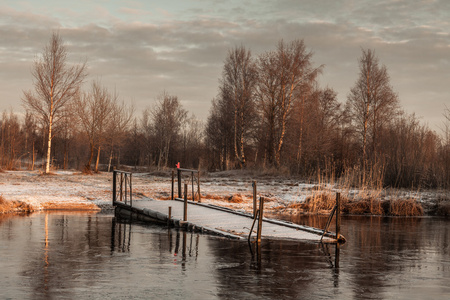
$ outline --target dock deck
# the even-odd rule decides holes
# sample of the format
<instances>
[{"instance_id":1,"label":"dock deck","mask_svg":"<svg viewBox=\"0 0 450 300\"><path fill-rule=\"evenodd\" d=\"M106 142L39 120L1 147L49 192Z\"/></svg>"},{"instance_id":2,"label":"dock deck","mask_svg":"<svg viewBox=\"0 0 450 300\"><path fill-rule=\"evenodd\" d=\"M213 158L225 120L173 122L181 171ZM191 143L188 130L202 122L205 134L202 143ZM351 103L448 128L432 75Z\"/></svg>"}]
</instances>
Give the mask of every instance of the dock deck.
<instances>
[{"instance_id":1,"label":"dock deck","mask_svg":"<svg viewBox=\"0 0 450 300\"><path fill-rule=\"evenodd\" d=\"M117 201L113 203L116 208L116 213L121 216L131 217L139 220L162 223L170 226L188 228L186 229L210 233L237 239L247 239L253 223L253 216L249 214L239 212L222 207L190 201L188 201L187 208L187 221L183 221L184 215L184 203L181 199L171 200L156 200L146 198L138 200L133 200L132 205ZM263 218L261 237L264 239L285 239L306 241L313 242L320 242L323 230L311 227L299 225L288 222L273 219ZM330 243L340 242L345 240L341 235L339 240L336 240L336 233L326 232L323 238L323 242ZM252 236L256 236L255 228Z\"/></svg>"}]
</instances>

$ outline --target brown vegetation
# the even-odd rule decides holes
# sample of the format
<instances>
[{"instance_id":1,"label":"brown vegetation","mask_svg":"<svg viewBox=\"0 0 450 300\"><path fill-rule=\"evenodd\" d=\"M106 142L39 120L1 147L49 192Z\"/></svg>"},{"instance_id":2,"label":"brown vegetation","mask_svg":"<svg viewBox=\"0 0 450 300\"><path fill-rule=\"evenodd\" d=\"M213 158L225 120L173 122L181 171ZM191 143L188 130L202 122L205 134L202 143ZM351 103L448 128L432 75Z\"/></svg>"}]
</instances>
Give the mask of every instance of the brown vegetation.
<instances>
[{"instance_id":1,"label":"brown vegetation","mask_svg":"<svg viewBox=\"0 0 450 300\"><path fill-rule=\"evenodd\" d=\"M68 202L49 202L41 204L43 210L61 210L80 211L93 211L100 210L100 208L96 205L92 203L69 202Z\"/></svg>"},{"instance_id":2,"label":"brown vegetation","mask_svg":"<svg viewBox=\"0 0 450 300\"><path fill-rule=\"evenodd\" d=\"M357 215L374 215L397 216L422 216L424 211L420 203L412 199L401 199L386 201L382 201L371 197L361 198L357 200L350 200L345 196L341 195L341 210L344 214ZM336 202L336 197L334 193L328 192L318 192L309 197L303 203L293 203L287 206L280 206L275 208L275 210L280 211L288 209L294 210L298 213L319 214L326 214L331 212ZM448 208L450 208L450 202L448 203ZM443 205L443 207L443 212L445 209Z\"/></svg>"},{"instance_id":3,"label":"brown vegetation","mask_svg":"<svg viewBox=\"0 0 450 300\"><path fill-rule=\"evenodd\" d=\"M9 201L5 199L0 194L0 214L9 213L28 213L34 211L33 207L30 205L20 201Z\"/></svg>"},{"instance_id":4,"label":"brown vegetation","mask_svg":"<svg viewBox=\"0 0 450 300\"><path fill-rule=\"evenodd\" d=\"M399 200L394 200L390 201L390 205L389 214L393 216L422 216L424 211L423 208L420 203L419 204L416 200L410 199L397 199Z\"/></svg>"},{"instance_id":5,"label":"brown vegetation","mask_svg":"<svg viewBox=\"0 0 450 300\"><path fill-rule=\"evenodd\" d=\"M226 197L226 200L231 203L242 203L243 201L242 195L240 194L236 194L232 195L228 197Z\"/></svg>"}]
</instances>

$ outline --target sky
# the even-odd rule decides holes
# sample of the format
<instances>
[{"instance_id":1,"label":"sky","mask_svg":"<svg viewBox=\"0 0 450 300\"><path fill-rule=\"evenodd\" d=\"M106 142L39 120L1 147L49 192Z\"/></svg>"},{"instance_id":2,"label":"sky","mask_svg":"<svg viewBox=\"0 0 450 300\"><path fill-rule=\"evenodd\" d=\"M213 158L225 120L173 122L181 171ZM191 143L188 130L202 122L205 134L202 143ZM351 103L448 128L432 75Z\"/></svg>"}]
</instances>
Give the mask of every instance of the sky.
<instances>
[{"instance_id":1,"label":"sky","mask_svg":"<svg viewBox=\"0 0 450 300\"><path fill-rule=\"evenodd\" d=\"M87 61L89 74L84 85L86 91L93 80L100 80L108 89L116 91L124 101L134 104L138 118L144 109L154 105L158 96L165 92L178 97L185 108L199 119L207 120L212 99L217 96L224 61L230 49L243 45L255 56L274 49L281 39L287 42L302 38L308 50L313 52L313 65L325 65L319 80L320 86L333 88L338 94L338 100L343 104L358 77L358 60L363 49L372 49L388 71L394 91L398 93L401 105L406 112L415 114L433 130L440 131L445 107L450 108L450 0L360 0L240 0L236 1L214 0L145 1L127 0L79 0L75 1L55 0L0 0L0 111L25 112L22 105L23 91L33 89L32 64L48 42L53 32L58 31L66 44L71 64Z\"/></svg>"}]
</instances>

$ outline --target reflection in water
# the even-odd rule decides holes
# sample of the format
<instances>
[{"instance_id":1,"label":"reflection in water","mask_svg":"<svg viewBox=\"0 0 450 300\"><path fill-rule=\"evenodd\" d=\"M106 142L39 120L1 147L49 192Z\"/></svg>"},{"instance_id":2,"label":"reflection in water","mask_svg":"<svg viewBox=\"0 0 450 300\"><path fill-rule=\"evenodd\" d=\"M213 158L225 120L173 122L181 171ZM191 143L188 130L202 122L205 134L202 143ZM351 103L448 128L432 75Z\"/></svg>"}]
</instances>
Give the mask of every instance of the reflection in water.
<instances>
[{"instance_id":1,"label":"reflection in water","mask_svg":"<svg viewBox=\"0 0 450 300\"><path fill-rule=\"evenodd\" d=\"M189 233L175 229L167 228L167 252L173 254L173 262L177 264L180 251L181 251L181 265L185 270L187 257L196 259L198 257L199 249L199 243L200 235L197 233ZM114 251L121 252L131 252L131 246L132 226L140 226L138 225L133 225L129 220L113 217L111 224L111 255ZM173 239L173 232L176 231L175 240L175 245ZM160 238L159 243L165 243Z\"/></svg>"},{"instance_id":2,"label":"reflection in water","mask_svg":"<svg viewBox=\"0 0 450 300\"><path fill-rule=\"evenodd\" d=\"M237 298L256 299L313 299L336 299L446 298L450 292L449 220L428 218L399 218L349 217L343 219L343 234L349 239L345 245L306 243L292 241L264 240L260 245L172 229L160 226L139 224L117 219L109 215L85 214L37 214L27 217L2 218L0 222L0 275L3 279L0 283L1 298L24 299L28 298L43 299L55 298L78 299L88 298L195 299L233 299ZM321 225L327 218L309 218L296 220L307 225Z\"/></svg>"},{"instance_id":3,"label":"reflection in water","mask_svg":"<svg viewBox=\"0 0 450 300\"><path fill-rule=\"evenodd\" d=\"M48 233L48 214L45 214L45 237L44 256L44 291L47 292L48 290L48 282L49 284L48 275L49 259L48 254L49 250Z\"/></svg>"},{"instance_id":4,"label":"reflection in water","mask_svg":"<svg viewBox=\"0 0 450 300\"><path fill-rule=\"evenodd\" d=\"M114 251L123 252L129 252L131 243L131 222L127 220L120 220L119 224L116 219L117 218L112 218L111 227L111 255ZM117 242L117 249L116 246L116 240Z\"/></svg>"}]
</instances>

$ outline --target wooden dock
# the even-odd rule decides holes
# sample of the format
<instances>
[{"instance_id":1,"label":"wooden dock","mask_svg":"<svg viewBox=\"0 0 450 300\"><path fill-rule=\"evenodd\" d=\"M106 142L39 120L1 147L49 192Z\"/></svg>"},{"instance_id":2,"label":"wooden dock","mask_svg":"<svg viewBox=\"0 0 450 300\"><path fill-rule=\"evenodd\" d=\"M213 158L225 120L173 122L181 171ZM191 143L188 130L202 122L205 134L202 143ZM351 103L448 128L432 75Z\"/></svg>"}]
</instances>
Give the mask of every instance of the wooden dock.
<instances>
[{"instance_id":1,"label":"wooden dock","mask_svg":"<svg viewBox=\"0 0 450 300\"><path fill-rule=\"evenodd\" d=\"M235 239L249 239L257 236L258 243L262 239L287 239L313 242L340 243L345 242L345 238L339 234L340 222L338 198L333 214L336 210L336 226L338 234L326 230L333 215L331 215L324 230L279 220L264 218L260 219L259 215L263 215L264 197L260 199L259 209L256 211L256 193L254 193L254 210L253 214L238 212L228 208L187 200L187 187L185 183L185 199L177 198L173 200L157 200L146 198L137 200L132 198L132 173L120 171L114 171L113 184L113 203L116 215L127 218L135 219L147 222L155 222L178 228L209 233ZM172 197L174 197L174 181L172 175ZM252 230L257 222L256 230Z\"/></svg>"},{"instance_id":2,"label":"wooden dock","mask_svg":"<svg viewBox=\"0 0 450 300\"><path fill-rule=\"evenodd\" d=\"M253 217L249 214L240 213L226 208L211 205L188 201L187 217L187 221L183 221L184 213L184 202L180 200L161 200L143 199L141 200L134 200L132 206L120 202L116 202L116 212L119 216L128 217L142 221L155 222L175 227L181 228L213 234L235 239L247 239L253 223ZM263 239L284 239L299 240L313 242L320 242L323 230L272 219L263 218L262 232L261 235ZM323 238L323 242L333 243L337 242L335 233L326 233ZM256 230L254 230L252 236L256 236ZM169 215L169 206L170 208L170 218Z\"/></svg>"}]
</instances>

